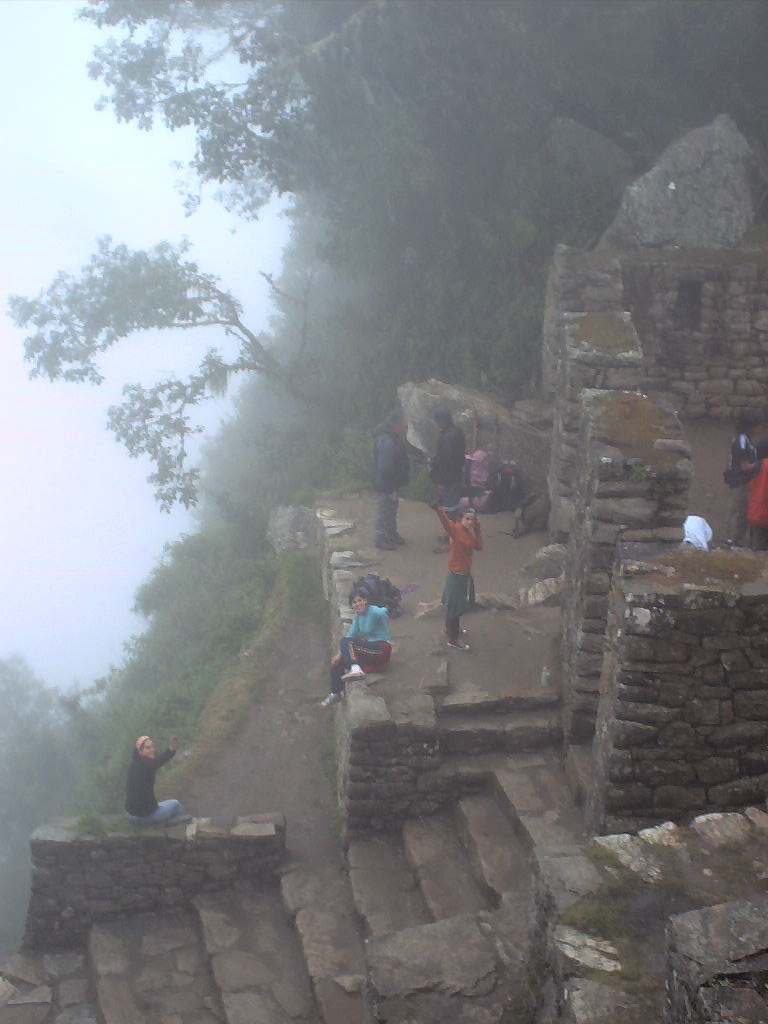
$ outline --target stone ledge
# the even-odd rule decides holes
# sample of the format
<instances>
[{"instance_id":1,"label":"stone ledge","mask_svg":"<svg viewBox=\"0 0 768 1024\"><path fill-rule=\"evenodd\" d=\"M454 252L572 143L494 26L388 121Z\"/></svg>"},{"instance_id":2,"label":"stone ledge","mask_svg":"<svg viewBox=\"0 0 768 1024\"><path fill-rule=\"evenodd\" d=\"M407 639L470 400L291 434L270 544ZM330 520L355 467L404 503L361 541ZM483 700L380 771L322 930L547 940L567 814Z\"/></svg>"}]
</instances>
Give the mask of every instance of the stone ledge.
<instances>
[{"instance_id":1,"label":"stone ledge","mask_svg":"<svg viewBox=\"0 0 768 1024\"><path fill-rule=\"evenodd\" d=\"M245 815L233 819L195 818L186 824L159 826L135 826L115 815L101 819L102 833L83 835L75 818L40 826L31 836L32 886L24 939L25 948L63 946L79 941L92 923L137 912L182 905L199 892L224 888L239 879L273 878L285 857L286 831L284 815L275 812Z\"/></svg>"}]
</instances>

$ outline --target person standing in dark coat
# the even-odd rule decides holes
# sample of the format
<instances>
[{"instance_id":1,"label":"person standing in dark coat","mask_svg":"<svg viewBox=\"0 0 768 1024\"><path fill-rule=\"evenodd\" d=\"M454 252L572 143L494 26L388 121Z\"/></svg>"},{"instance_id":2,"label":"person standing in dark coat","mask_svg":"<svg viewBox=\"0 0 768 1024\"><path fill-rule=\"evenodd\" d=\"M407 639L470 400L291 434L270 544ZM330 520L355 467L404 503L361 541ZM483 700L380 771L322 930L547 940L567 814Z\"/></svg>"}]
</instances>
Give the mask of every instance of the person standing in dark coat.
<instances>
[{"instance_id":1,"label":"person standing in dark coat","mask_svg":"<svg viewBox=\"0 0 768 1024\"><path fill-rule=\"evenodd\" d=\"M466 439L463 430L453 422L450 412L446 409L438 408L433 417L439 431L437 440L435 456L430 460L429 470L432 481L437 485L438 492L436 504L452 522L457 520L459 503L462 496L466 450ZM449 544L448 536L439 536L435 553L447 552Z\"/></svg>"},{"instance_id":2,"label":"person standing in dark coat","mask_svg":"<svg viewBox=\"0 0 768 1024\"><path fill-rule=\"evenodd\" d=\"M179 800L171 799L158 803L153 792L156 772L174 756L180 743L176 737L171 737L167 749L157 756L153 742L149 736L141 736L136 741L128 771L125 808L127 817L136 824L158 824L183 815L183 810Z\"/></svg>"},{"instance_id":3,"label":"person standing in dark coat","mask_svg":"<svg viewBox=\"0 0 768 1024\"><path fill-rule=\"evenodd\" d=\"M757 448L748 434L749 423L745 418L740 417L736 425L736 432L731 441L727 468L723 478L730 489L729 498L729 507L727 520L728 546L742 546L747 544L749 531L747 520L747 507L749 496L748 482L758 473L761 462Z\"/></svg>"},{"instance_id":4,"label":"person standing in dark coat","mask_svg":"<svg viewBox=\"0 0 768 1024\"><path fill-rule=\"evenodd\" d=\"M377 509L375 527L375 546L380 549L393 550L405 542L397 531L397 512L399 501L399 490L409 482L409 462L404 436L407 429L407 420L402 410L398 408L389 414L387 418L374 432L374 472L373 485L377 498Z\"/></svg>"}]
</instances>

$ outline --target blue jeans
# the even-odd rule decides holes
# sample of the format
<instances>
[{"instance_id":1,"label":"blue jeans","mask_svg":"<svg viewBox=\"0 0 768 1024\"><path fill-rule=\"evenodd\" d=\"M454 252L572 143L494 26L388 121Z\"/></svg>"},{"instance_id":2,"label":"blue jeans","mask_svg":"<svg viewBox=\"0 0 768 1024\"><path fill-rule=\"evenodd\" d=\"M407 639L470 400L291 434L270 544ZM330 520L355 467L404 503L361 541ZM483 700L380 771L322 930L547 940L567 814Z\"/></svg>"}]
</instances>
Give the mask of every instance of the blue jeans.
<instances>
[{"instance_id":1,"label":"blue jeans","mask_svg":"<svg viewBox=\"0 0 768 1024\"><path fill-rule=\"evenodd\" d=\"M158 803L156 810L151 814L147 816L136 816L126 812L128 819L135 824L142 825L149 825L161 823L183 814L183 808L179 801L175 799L169 799Z\"/></svg>"}]
</instances>

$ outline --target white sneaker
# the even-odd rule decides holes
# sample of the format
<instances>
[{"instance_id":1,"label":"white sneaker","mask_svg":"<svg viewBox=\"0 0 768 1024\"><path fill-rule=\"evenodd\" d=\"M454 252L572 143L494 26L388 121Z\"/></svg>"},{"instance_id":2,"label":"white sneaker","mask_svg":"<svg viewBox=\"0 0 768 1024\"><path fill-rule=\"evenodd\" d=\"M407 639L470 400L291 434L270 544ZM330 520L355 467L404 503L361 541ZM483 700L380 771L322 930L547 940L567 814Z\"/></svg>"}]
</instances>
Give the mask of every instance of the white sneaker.
<instances>
[{"instance_id":1,"label":"white sneaker","mask_svg":"<svg viewBox=\"0 0 768 1024\"><path fill-rule=\"evenodd\" d=\"M341 701L344 694L331 692L321 701L319 706L325 708L330 706Z\"/></svg>"},{"instance_id":2,"label":"white sneaker","mask_svg":"<svg viewBox=\"0 0 768 1024\"><path fill-rule=\"evenodd\" d=\"M363 679L366 676L359 664L353 664L348 672L344 673L341 678L344 683L351 681Z\"/></svg>"}]
</instances>

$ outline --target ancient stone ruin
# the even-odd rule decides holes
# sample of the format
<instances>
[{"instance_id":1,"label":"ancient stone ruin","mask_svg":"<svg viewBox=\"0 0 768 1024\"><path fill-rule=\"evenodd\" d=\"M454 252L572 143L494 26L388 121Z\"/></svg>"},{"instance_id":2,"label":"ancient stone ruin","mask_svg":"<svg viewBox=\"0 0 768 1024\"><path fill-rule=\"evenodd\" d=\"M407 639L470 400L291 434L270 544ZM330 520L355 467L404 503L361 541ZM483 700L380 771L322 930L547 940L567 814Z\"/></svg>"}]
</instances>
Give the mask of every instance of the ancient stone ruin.
<instances>
[{"instance_id":1,"label":"ancient stone ruin","mask_svg":"<svg viewBox=\"0 0 768 1024\"><path fill-rule=\"evenodd\" d=\"M278 813L226 823L210 821L151 839L118 833L98 838L45 830L35 838L33 888L25 950L0 970L0 1024L155 1024L223 1020L347 1024L553 1024L609 1024L706 1024L768 1021L768 929L764 891L768 863L768 757L768 558L758 551L691 551L680 545L694 467L683 424L694 417L764 416L768 410L768 253L743 241L753 213L750 150L729 118L720 118L669 149L655 170L629 187L616 221L591 253L557 246L547 285L542 344L542 390L553 411L551 434L535 402L506 411L433 380L401 388L415 444L433 449L431 411L445 403L478 444L519 446L529 488L549 500L549 539L565 544L537 560L558 574L532 583L508 575L503 554L513 535L501 515L484 521L487 550L468 656L447 654L435 608L444 564L428 561L435 522L421 505L403 503L409 544L381 560L372 544L373 507L366 495L326 496L309 517L294 509L274 518L273 533L281 550L313 550L315 530L334 643L351 619L349 583L369 567L422 591L392 625L395 654L387 673L351 683L333 714L340 823L347 872L323 879L284 864L285 824ZM62 941L81 942L72 953L51 953Z\"/></svg>"}]
</instances>

